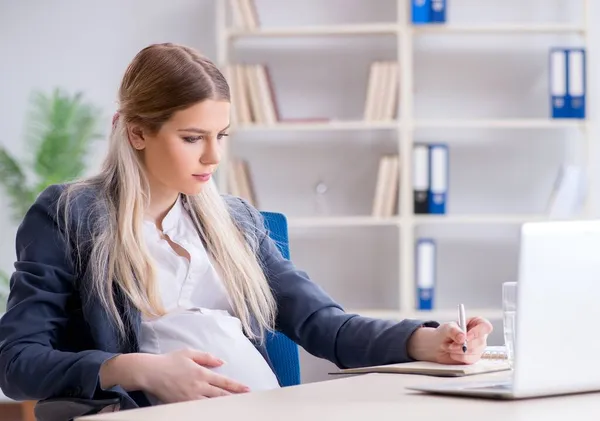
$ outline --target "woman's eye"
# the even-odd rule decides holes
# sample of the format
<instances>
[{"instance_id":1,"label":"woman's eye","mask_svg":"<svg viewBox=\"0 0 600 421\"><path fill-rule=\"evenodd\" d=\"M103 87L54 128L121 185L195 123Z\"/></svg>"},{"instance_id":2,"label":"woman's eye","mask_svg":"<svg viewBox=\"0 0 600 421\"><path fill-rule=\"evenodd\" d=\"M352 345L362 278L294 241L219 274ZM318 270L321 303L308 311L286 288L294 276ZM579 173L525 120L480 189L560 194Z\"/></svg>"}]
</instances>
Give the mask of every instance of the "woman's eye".
<instances>
[{"instance_id":1,"label":"woman's eye","mask_svg":"<svg viewBox=\"0 0 600 421\"><path fill-rule=\"evenodd\" d=\"M184 141L188 143L195 143L204 139L204 136L189 136L187 137L183 137ZM217 136L217 140L221 140L224 136L229 136L229 134L222 133L218 135Z\"/></svg>"},{"instance_id":2,"label":"woman's eye","mask_svg":"<svg viewBox=\"0 0 600 421\"><path fill-rule=\"evenodd\" d=\"M187 142L190 143L194 143L203 138L201 137L203 136L193 136L191 137L186 137L182 138Z\"/></svg>"}]
</instances>

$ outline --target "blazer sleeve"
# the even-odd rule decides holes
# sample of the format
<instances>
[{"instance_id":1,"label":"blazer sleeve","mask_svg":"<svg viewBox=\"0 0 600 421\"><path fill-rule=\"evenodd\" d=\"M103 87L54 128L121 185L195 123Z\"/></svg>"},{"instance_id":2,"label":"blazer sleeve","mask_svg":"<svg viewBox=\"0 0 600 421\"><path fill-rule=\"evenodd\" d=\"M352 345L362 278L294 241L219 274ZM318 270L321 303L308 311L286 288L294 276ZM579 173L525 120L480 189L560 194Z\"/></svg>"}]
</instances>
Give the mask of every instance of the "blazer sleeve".
<instances>
[{"instance_id":1,"label":"blazer sleeve","mask_svg":"<svg viewBox=\"0 0 600 421\"><path fill-rule=\"evenodd\" d=\"M7 311L0 320L0 387L7 396L17 400L39 400L52 397L74 396L91 399L99 383L99 370L102 363L116 354L92 350L80 352L68 352L57 349L60 335L68 320L67 302L75 290L73 266L57 224L55 204L60 190L59 186L51 186L42 193L28 211L17 231L16 240L17 259L10 283L10 292L7 304Z\"/></svg>"},{"instance_id":2,"label":"blazer sleeve","mask_svg":"<svg viewBox=\"0 0 600 421\"><path fill-rule=\"evenodd\" d=\"M413 332L421 326L438 327L439 323L432 321L404 320L399 322L365 317L354 314L349 314L303 271L297 268L291 261L284 258L275 244L265 231L261 214L244 200L240 199L251 216L257 229L258 252L277 302L278 314L276 319L277 329L281 331L311 354L330 361L340 368L350 368L413 361L407 351L407 343Z\"/></svg>"}]
</instances>

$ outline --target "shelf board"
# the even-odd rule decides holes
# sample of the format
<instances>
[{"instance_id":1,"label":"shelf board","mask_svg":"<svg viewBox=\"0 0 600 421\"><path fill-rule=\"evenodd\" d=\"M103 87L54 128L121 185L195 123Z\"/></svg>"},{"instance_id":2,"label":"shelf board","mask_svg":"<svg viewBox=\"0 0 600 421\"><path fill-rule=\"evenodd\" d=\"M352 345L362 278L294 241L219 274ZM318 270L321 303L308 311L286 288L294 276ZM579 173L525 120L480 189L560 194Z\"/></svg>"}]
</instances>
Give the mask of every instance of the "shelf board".
<instances>
[{"instance_id":1,"label":"shelf board","mask_svg":"<svg viewBox=\"0 0 600 421\"><path fill-rule=\"evenodd\" d=\"M547 23L543 24L533 23L508 23L506 24L472 25L440 24L442 25L418 25L412 26L415 34L431 34L435 33L452 34L525 34L529 33L536 34L543 33L549 34L572 33L586 33L586 26L579 25L555 23Z\"/></svg>"},{"instance_id":2,"label":"shelf board","mask_svg":"<svg viewBox=\"0 0 600 421\"><path fill-rule=\"evenodd\" d=\"M538 128L542 129L565 128L582 128L587 124L586 120L580 119L544 119L539 119L416 119L415 124L415 128L456 128L475 129L479 128L518 129L533 129Z\"/></svg>"},{"instance_id":3,"label":"shelf board","mask_svg":"<svg viewBox=\"0 0 600 421\"><path fill-rule=\"evenodd\" d=\"M481 215L474 214L472 215L414 215L414 221L418 224L502 224L520 224L532 221L541 221L550 220L549 216L538 214L479 214Z\"/></svg>"},{"instance_id":4,"label":"shelf board","mask_svg":"<svg viewBox=\"0 0 600 421\"><path fill-rule=\"evenodd\" d=\"M417 224L421 225L434 224L446 225L461 224L522 224L526 222L534 222L551 220L548 216L541 214L466 214L464 215L412 215L408 220L400 217L390 217L386 218L374 217L367 215L345 216L311 217L289 217L288 220L290 228L336 227L359 227L382 226L402 226L406 224Z\"/></svg>"},{"instance_id":5,"label":"shelf board","mask_svg":"<svg viewBox=\"0 0 600 421\"><path fill-rule=\"evenodd\" d=\"M399 226L399 219L394 217L386 218L378 218L365 215L367 216L343 216L321 217L292 217L288 218L288 223L291 228L302 228L325 227L356 227L379 226Z\"/></svg>"},{"instance_id":6,"label":"shelf board","mask_svg":"<svg viewBox=\"0 0 600 421\"><path fill-rule=\"evenodd\" d=\"M349 24L327 25L311 25L291 27L270 27L258 28L255 30L245 30L229 29L226 35L230 38L253 37L283 37L306 36L325 36L348 35L366 35L397 34L399 27L396 23L373 23L371 24Z\"/></svg>"},{"instance_id":7,"label":"shelf board","mask_svg":"<svg viewBox=\"0 0 600 421\"><path fill-rule=\"evenodd\" d=\"M227 37L232 38L263 37L263 38L274 37L321 36L358 35L369 35L396 34L402 30L402 26L392 23L366 23L362 24L307 25L284 27L260 27L254 30L240 29L231 28L226 31ZM586 32L585 26L581 25L550 23L544 24L509 23L505 24L473 25L440 24L422 25L412 25L407 28L417 34L521 34L525 33L540 34L554 34L567 33L582 34Z\"/></svg>"},{"instance_id":8,"label":"shelf board","mask_svg":"<svg viewBox=\"0 0 600 421\"><path fill-rule=\"evenodd\" d=\"M399 320L407 319L430 320L434 320L442 322L456 320L458 316L456 309L443 309L427 311L421 311L417 310L411 311L399 311L379 309L347 309L346 313L358 314L362 316L375 318ZM502 310L495 308L468 309L467 307L468 316L479 316L491 320L502 319Z\"/></svg>"},{"instance_id":9,"label":"shelf board","mask_svg":"<svg viewBox=\"0 0 600 421\"><path fill-rule=\"evenodd\" d=\"M501 119L416 119L413 126L418 129L427 129L440 128L449 129L453 128L460 129L549 129L584 128L589 122L584 119L573 119L527 118L521 119L517 118ZM397 130L402 124L398 121L333 120L329 121L318 121L312 122L308 120L295 122L291 121L285 121L272 124L245 124L232 127L231 131L242 132L288 131L332 131L355 130Z\"/></svg>"},{"instance_id":10,"label":"shelf board","mask_svg":"<svg viewBox=\"0 0 600 421\"><path fill-rule=\"evenodd\" d=\"M314 122L280 122L268 125L262 124L249 124L232 127L232 132L253 132L276 131L332 131L355 130L393 130L399 127L398 121L388 121L376 122L357 120L330 120L332 121Z\"/></svg>"}]
</instances>

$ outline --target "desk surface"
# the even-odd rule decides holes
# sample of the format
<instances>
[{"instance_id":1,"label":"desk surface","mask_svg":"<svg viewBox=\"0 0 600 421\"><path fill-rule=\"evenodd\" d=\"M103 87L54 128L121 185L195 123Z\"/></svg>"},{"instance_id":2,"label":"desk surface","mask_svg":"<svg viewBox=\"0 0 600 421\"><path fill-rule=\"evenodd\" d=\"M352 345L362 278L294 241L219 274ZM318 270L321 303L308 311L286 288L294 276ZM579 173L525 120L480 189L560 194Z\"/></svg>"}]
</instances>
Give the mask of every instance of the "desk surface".
<instances>
[{"instance_id":1,"label":"desk surface","mask_svg":"<svg viewBox=\"0 0 600 421\"><path fill-rule=\"evenodd\" d=\"M473 398L430 395L408 390L404 387L426 382L458 381L453 379L426 376L391 374L369 374L343 378L268 391L123 411L80 418L81 421L131 421L136 420L153 421L176 420L181 421L205 419L224 421L234 420L291 421L313 419L342 420L346 421L418 419L422 421L434 421L458 419L462 421L563 420L575 419L579 421L592 420L597 421L600 413L600 393L593 393L516 401L497 401ZM463 377L459 381L467 381L506 378L508 372Z\"/></svg>"},{"instance_id":2,"label":"desk surface","mask_svg":"<svg viewBox=\"0 0 600 421\"><path fill-rule=\"evenodd\" d=\"M15 403L15 401L7 397L3 394L2 390L0 390L0 404L5 403Z\"/></svg>"}]
</instances>

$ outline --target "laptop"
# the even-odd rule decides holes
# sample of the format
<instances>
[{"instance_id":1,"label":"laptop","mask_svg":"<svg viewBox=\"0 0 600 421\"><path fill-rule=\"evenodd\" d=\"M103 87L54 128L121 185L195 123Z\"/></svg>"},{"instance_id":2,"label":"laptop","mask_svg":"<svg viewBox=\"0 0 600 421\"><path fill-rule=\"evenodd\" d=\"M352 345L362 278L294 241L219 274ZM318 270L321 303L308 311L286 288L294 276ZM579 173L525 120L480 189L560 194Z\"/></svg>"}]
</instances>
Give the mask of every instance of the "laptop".
<instances>
[{"instance_id":1,"label":"laptop","mask_svg":"<svg viewBox=\"0 0 600 421\"><path fill-rule=\"evenodd\" d=\"M550 221L525 223L521 228L517 288L516 334L513 369L509 381L475 381L471 379L418 385L408 389L437 394L469 396L496 399L517 399L600 391L600 336L597 331L600 320L600 221Z\"/></svg>"}]
</instances>

